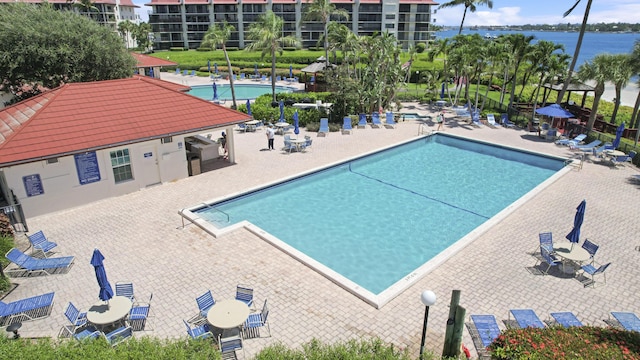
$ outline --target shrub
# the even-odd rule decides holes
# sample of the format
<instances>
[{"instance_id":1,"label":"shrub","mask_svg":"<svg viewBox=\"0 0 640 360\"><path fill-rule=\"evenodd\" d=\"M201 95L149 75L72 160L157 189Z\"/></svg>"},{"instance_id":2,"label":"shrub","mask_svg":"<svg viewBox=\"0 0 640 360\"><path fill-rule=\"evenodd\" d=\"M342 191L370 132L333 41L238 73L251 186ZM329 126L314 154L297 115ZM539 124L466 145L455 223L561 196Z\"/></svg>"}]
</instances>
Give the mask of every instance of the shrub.
<instances>
[{"instance_id":1,"label":"shrub","mask_svg":"<svg viewBox=\"0 0 640 360\"><path fill-rule=\"evenodd\" d=\"M426 49L426 44L424 43L417 43L415 46L416 53L420 54L423 53Z\"/></svg>"},{"instance_id":2,"label":"shrub","mask_svg":"<svg viewBox=\"0 0 640 360\"><path fill-rule=\"evenodd\" d=\"M195 50L197 51L210 51L215 50L209 47L200 47Z\"/></svg>"},{"instance_id":3,"label":"shrub","mask_svg":"<svg viewBox=\"0 0 640 360\"><path fill-rule=\"evenodd\" d=\"M168 50L173 51L186 51L189 50L181 47L180 47L172 47Z\"/></svg>"},{"instance_id":4,"label":"shrub","mask_svg":"<svg viewBox=\"0 0 640 360\"><path fill-rule=\"evenodd\" d=\"M315 339L302 346L302 349L290 349L281 344L272 345L264 349L257 354L255 360L308 359L351 359L356 360L360 359L365 360L411 360L406 350L402 351L391 345L384 344L380 339L362 340L351 340L347 342L332 344L324 344ZM433 358L426 353L424 359Z\"/></svg>"}]
</instances>

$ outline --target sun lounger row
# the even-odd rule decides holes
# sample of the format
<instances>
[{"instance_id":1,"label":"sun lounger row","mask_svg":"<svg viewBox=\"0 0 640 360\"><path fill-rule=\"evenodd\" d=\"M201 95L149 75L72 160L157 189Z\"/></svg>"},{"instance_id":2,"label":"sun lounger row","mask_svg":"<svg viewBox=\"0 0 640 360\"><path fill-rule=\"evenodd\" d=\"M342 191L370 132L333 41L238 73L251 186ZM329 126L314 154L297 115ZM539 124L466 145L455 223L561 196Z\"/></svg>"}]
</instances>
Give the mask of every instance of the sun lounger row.
<instances>
[{"instance_id":1,"label":"sun lounger row","mask_svg":"<svg viewBox=\"0 0 640 360\"><path fill-rule=\"evenodd\" d=\"M584 325L574 313L570 312L555 312L550 314L550 319L544 323L532 309L510 309L508 319L504 322L507 328L528 328L526 327L541 328L558 325L565 327L583 326ZM501 334L501 330L494 315L470 315L471 322L466 324L472 338L480 356L486 355L486 348ZM611 312L612 320L604 320L607 324L625 329L629 331L640 331L640 319L635 313L629 312Z\"/></svg>"},{"instance_id":2,"label":"sun lounger row","mask_svg":"<svg viewBox=\"0 0 640 360\"><path fill-rule=\"evenodd\" d=\"M18 267L12 268L8 268L4 270L5 274L12 276L24 276L47 275L65 273L72 267L74 260L73 256L39 259L26 254L15 248L13 248L4 256Z\"/></svg>"},{"instance_id":3,"label":"sun lounger row","mask_svg":"<svg viewBox=\"0 0 640 360\"><path fill-rule=\"evenodd\" d=\"M0 301L0 326L4 326L16 322L30 321L48 316L51 313L55 292L45 294L7 303Z\"/></svg>"}]
</instances>

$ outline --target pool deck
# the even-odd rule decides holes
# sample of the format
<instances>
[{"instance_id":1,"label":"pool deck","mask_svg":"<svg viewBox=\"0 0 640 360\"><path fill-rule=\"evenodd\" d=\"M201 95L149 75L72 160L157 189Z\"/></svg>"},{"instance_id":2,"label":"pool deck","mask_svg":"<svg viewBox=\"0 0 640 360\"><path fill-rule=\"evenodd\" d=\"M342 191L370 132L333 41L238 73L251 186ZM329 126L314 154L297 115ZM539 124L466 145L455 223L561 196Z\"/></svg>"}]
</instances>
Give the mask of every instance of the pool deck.
<instances>
[{"instance_id":1,"label":"pool deck","mask_svg":"<svg viewBox=\"0 0 640 360\"><path fill-rule=\"evenodd\" d=\"M418 120L400 122L395 129L356 129L351 136L333 132L324 137L314 136L313 151L289 154L281 151L260 151L266 147L265 132L235 133L237 164L186 179L70 209L27 219L31 231L43 230L51 240L57 242L56 256L75 255L75 264L68 274L14 279L20 285L3 300L10 301L52 291L56 292L53 310L48 318L24 323L20 331L23 337L55 336L66 322L63 313L70 300L84 312L97 301L98 287L90 260L93 248L99 248L105 256L106 271L112 285L119 281L133 281L137 300L144 301L153 293L152 316L148 324L154 331L136 332L134 336L187 337L182 321L197 313L195 298L210 288L216 300L233 298L237 283L254 286L257 309L268 298L271 311L269 318L272 337L245 340L246 356L250 358L265 346L280 342L295 348L315 338L328 342L376 336L418 356L424 312L419 296L423 290L432 289L438 298L430 313L426 347L441 354L452 289L462 290L460 304L471 314L494 314L499 320L506 319L510 308L532 308L544 320L554 311L573 311L584 322L604 327L610 311L628 311L640 313L639 250L637 208L640 203L640 186L631 180L631 176L640 172L633 165L615 168L596 162L585 162L582 170L574 169L545 189L397 297L378 310L244 229L237 230L220 238L213 238L194 225L183 227L178 211L205 201L234 193L416 137L420 126ZM537 247L539 232L553 231L555 241L562 241L572 227L576 207L584 198L588 201L581 235L600 245L596 258L599 263L614 262L606 272L607 284L594 288L585 288L577 280L560 276L554 271L548 276L534 275L526 269L536 262L529 253ZM448 120L444 132L559 156L573 156L567 147L557 146L521 129L475 128ZM371 221L390 221L403 214L387 214L384 209L362 209L371 212ZM408 103L402 111L432 114L425 106ZM463 330L463 342L471 351L475 350L468 331ZM209 80L189 78L190 85ZM276 136L276 148L283 145L282 136ZM286 218L272 220L287 226ZM427 129L435 129L436 123L428 122ZM478 186L493 186L478 179ZM451 222L441 226L455 226L455 218ZM171 80L171 76L163 73L163 79Z\"/></svg>"}]
</instances>

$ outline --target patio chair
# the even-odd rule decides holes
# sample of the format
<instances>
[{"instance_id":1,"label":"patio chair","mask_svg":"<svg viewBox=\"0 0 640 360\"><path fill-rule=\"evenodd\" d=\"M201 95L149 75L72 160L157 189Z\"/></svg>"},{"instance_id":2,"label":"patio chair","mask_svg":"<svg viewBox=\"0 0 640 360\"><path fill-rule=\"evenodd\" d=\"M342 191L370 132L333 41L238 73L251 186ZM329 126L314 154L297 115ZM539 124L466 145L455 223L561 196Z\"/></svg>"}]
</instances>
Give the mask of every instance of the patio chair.
<instances>
[{"instance_id":1,"label":"patio chair","mask_svg":"<svg viewBox=\"0 0 640 360\"><path fill-rule=\"evenodd\" d=\"M466 325L476 346L477 350L486 352L486 348L500 335L501 331L494 315L471 315L472 326ZM476 344L476 339L480 341L481 347Z\"/></svg>"},{"instance_id":2,"label":"patio chair","mask_svg":"<svg viewBox=\"0 0 640 360\"><path fill-rule=\"evenodd\" d=\"M382 126L382 124L379 117L379 113L378 112L374 112L371 116L372 120L371 127L374 128L381 128Z\"/></svg>"},{"instance_id":3,"label":"patio chair","mask_svg":"<svg viewBox=\"0 0 640 360\"><path fill-rule=\"evenodd\" d=\"M590 255L591 260L593 261L596 253L600 246L593 243L587 239L586 238L583 244L582 243L582 248L586 250Z\"/></svg>"},{"instance_id":4,"label":"patio chair","mask_svg":"<svg viewBox=\"0 0 640 360\"><path fill-rule=\"evenodd\" d=\"M139 304L131 308L128 318L129 323L133 331L144 331L146 326L146 322L149 317L150 311L151 301L153 297L153 293L151 293L148 302L143 304Z\"/></svg>"},{"instance_id":5,"label":"patio chair","mask_svg":"<svg viewBox=\"0 0 640 360\"><path fill-rule=\"evenodd\" d=\"M348 133L346 134L351 134L353 130L351 119L350 117L346 116L343 119L342 134Z\"/></svg>"},{"instance_id":6,"label":"patio chair","mask_svg":"<svg viewBox=\"0 0 640 360\"><path fill-rule=\"evenodd\" d=\"M549 252L553 254L553 241L552 232L543 232L539 233L539 244L531 253L534 257L539 258L540 254L540 250L544 245L549 251Z\"/></svg>"},{"instance_id":7,"label":"patio chair","mask_svg":"<svg viewBox=\"0 0 640 360\"><path fill-rule=\"evenodd\" d=\"M583 141L588 136L585 134L580 134L578 135L572 139L560 139L555 142L555 144L560 145L564 145L568 146L571 145L575 146L581 144Z\"/></svg>"},{"instance_id":8,"label":"patio chair","mask_svg":"<svg viewBox=\"0 0 640 360\"><path fill-rule=\"evenodd\" d=\"M115 287L115 295L117 296L121 296L126 297L132 301L133 304L135 301L134 291L133 284L129 282L126 283L122 282L116 282Z\"/></svg>"},{"instance_id":9,"label":"patio chair","mask_svg":"<svg viewBox=\"0 0 640 360\"><path fill-rule=\"evenodd\" d=\"M74 260L74 256L40 259L34 258L25 254L17 249L13 248L4 256L19 267L18 268L10 269L5 269L4 272L6 275L17 276L24 275L28 276L57 274L62 273L67 273L73 264Z\"/></svg>"},{"instance_id":10,"label":"patio chair","mask_svg":"<svg viewBox=\"0 0 640 360\"><path fill-rule=\"evenodd\" d=\"M487 114L487 123L490 127L494 128L498 128L500 126L496 123L494 114Z\"/></svg>"},{"instance_id":11,"label":"patio chair","mask_svg":"<svg viewBox=\"0 0 640 360\"><path fill-rule=\"evenodd\" d=\"M297 150L297 146L289 139L284 139L284 147L281 149L284 151L288 151L289 155L290 154L292 150Z\"/></svg>"},{"instance_id":12,"label":"patio chair","mask_svg":"<svg viewBox=\"0 0 640 360\"><path fill-rule=\"evenodd\" d=\"M186 327L188 335L193 339L204 339L209 338L215 336L210 332L209 327L207 324L205 324L192 328L186 320L183 320L184 323Z\"/></svg>"},{"instance_id":13,"label":"patio chair","mask_svg":"<svg viewBox=\"0 0 640 360\"><path fill-rule=\"evenodd\" d=\"M200 312L190 319L189 322L198 325L200 325L206 322L207 313L211 307L215 305L215 301L210 290L196 298L197 305Z\"/></svg>"},{"instance_id":14,"label":"patio chair","mask_svg":"<svg viewBox=\"0 0 640 360\"><path fill-rule=\"evenodd\" d=\"M312 140L313 139L309 138L304 139L306 140L304 144L303 144L301 148L303 152L306 152L307 149L312 147Z\"/></svg>"},{"instance_id":15,"label":"patio chair","mask_svg":"<svg viewBox=\"0 0 640 360\"><path fill-rule=\"evenodd\" d=\"M545 245L540 245L540 254L541 258L537 260L535 267L540 266L544 263L548 264L547 269L543 271L540 269L543 275L547 275L552 266L557 266L561 261L555 257L552 253L552 249Z\"/></svg>"},{"instance_id":16,"label":"patio chair","mask_svg":"<svg viewBox=\"0 0 640 360\"><path fill-rule=\"evenodd\" d=\"M102 335L102 333L92 326L88 327L87 327L80 332L76 334L73 334L73 338L74 338L79 341L82 341L90 339L96 339Z\"/></svg>"},{"instance_id":17,"label":"patio chair","mask_svg":"<svg viewBox=\"0 0 640 360\"><path fill-rule=\"evenodd\" d=\"M619 325L626 330L640 332L640 319L635 313L629 312L611 312L611 314Z\"/></svg>"},{"instance_id":18,"label":"patio chair","mask_svg":"<svg viewBox=\"0 0 640 360\"><path fill-rule=\"evenodd\" d=\"M360 115L359 113L359 121L357 125L357 128L366 128L367 123L366 114L361 113Z\"/></svg>"},{"instance_id":19,"label":"patio chair","mask_svg":"<svg viewBox=\"0 0 640 360\"><path fill-rule=\"evenodd\" d=\"M606 284L606 276L605 271L611 264L611 262L602 265L597 268L594 266L595 262L591 264L583 265L581 268L583 272L582 275L583 279L580 280L584 287L590 286L595 287L595 276L601 274L603 278L603 284ZM586 273L590 275L591 279L588 278L583 274Z\"/></svg>"},{"instance_id":20,"label":"patio chair","mask_svg":"<svg viewBox=\"0 0 640 360\"><path fill-rule=\"evenodd\" d=\"M594 140L588 144L584 145L575 145L569 144L570 149L572 150L586 152L592 152L592 149L601 144L603 142L600 140L596 139Z\"/></svg>"},{"instance_id":21,"label":"patio chair","mask_svg":"<svg viewBox=\"0 0 640 360\"><path fill-rule=\"evenodd\" d=\"M538 328L544 328L545 324L541 321L535 312L531 309L511 309L510 314L514 317L515 323L509 322L520 328L525 328L529 327Z\"/></svg>"},{"instance_id":22,"label":"patio chair","mask_svg":"<svg viewBox=\"0 0 640 360\"><path fill-rule=\"evenodd\" d=\"M237 129L242 132L246 132L247 130L247 125L244 123L238 123L237 125Z\"/></svg>"},{"instance_id":23,"label":"patio chair","mask_svg":"<svg viewBox=\"0 0 640 360\"><path fill-rule=\"evenodd\" d=\"M77 330L83 327L87 324L86 312L83 313L78 310L78 308L70 301L64 314L68 321L69 321L70 325L64 325L61 331L69 333L69 336L73 336Z\"/></svg>"},{"instance_id":24,"label":"patio chair","mask_svg":"<svg viewBox=\"0 0 640 360\"><path fill-rule=\"evenodd\" d=\"M129 338L133 336L132 330L130 326L125 325L118 328L104 335L108 343L112 346L116 346Z\"/></svg>"},{"instance_id":25,"label":"patio chair","mask_svg":"<svg viewBox=\"0 0 640 360\"><path fill-rule=\"evenodd\" d=\"M248 307L252 308L254 305L253 288L252 288L248 286L238 284L236 290L235 300L237 300L247 304Z\"/></svg>"},{"instance_id":26,"label":"patio chair","mask_svg":"<svg viewBox=\"0 0 640 360\"><path fill-rule=\"evenodd\" d=\"M556 323L566 328L573 327L580 327L584 324L571 312L555 312L550 314L552 316Z\"/></svg>"},{"instance_id":27,"label":"patio chair","mask_svg":"<svg viewBox=\"0 0 640 360\"><path fill-rule=\"evenodd\" d=\"M321 118L320 120L320 124L318 132L318 136L326 136L329 132L328 118Z\"/></svg>"},{"instance_id":28,"label":"patio chair","mask_svg":"<svg viewBox=\"0 0 640 360\"><path fill-rule=\"evenodd\" d=\"M187 76L188 74L188 70L184 70L182 74L182 76Z\"/></svg>"},{"instance_id":29,"label":"patio chair","mask_svg":"<svg viewBox=\"0 0 640 360\"><path fill-rule=\"evenodd\" d=\"M175 73L175 75L179 75L181 72L180 68L176 68L174 75Z\"/></svg>"},{"instance_id":30,"label":"patio chair","mask_svg":"<svg viewBox=\"0 0 640 360\"><path fill-rule=\"evenodd\" d=\"M14 322L21 322L34 320L46 317L50 315L52 309L55 292L51 292L46 294L36 296L7 303L0 301L0 326L8 325Z\"/></svg>"},{"instance_id":31,"label":"patio chair","mask_svg":"<svg viewBox=\"0 0 640 360\"><path fill-rule=\"evenodd\" d=\"M247 338L256 337L260 337L260 328L266 326L270 337L270 328L268 322L269 309L268 308L267 300L265 299L262 309L259 313L250 314L244 324L243 329Z\"/></svg>"},{"instance_id":32,"label":"patio chair","mask_svg":"<svg viewBox=\"0 0 640 360\"><path fill-rule=\"evenodd\" d=\"M635 152L631 151L630 151L629 155L615 156L610 158L611 163L615 166L619 165L624 166L625 163L631 163L636 154Z\"/></svg>"},{"instance_id":33,"label":"patio chair","mask_svg":"<svg viewBox=\"0 0 640 360\"><path fill-rule=\"evenodd\" d=\"M196 76L196 71L194 70L192 70L190 76L192 77Z\"/></svg>"},{"instance_id":34,"label":"patio chair","mask_svg":"<svg viewBox=\"0 0 640 360\"><path fill-rule=\"evenodd\" d=\"M44 234L42 230L41 230L31 235L27 235L27 237L33 250L32 253L38 251L42 252L42 253L45 258L47 253L57 246L57 243L49 241Z\"/></svg>"},{"instance_id":35,"label":"patio chair","mask_svg":"<svg viewBox=\"0 0 640 360\"><path fill-rule=\"evenodd\" d=\"M508 114L504 113L502 113L501 116L502 125L509 128L512 128L516 126L516 124L510 121L508 117Z\"/></svg>"},{"instance_id":36,"label":"patio chair","mask_svg":"<svg viewBox=\"0 0 640 360\"><path fill-rule=\"evenodd\" d=\"M388 128L395 128L395 127L397 124L394 119L394 115L393 112L386 112L386 117L384 126Z\"/></svg>"},{"instance_id":37,"label":"patio chair","mask_svg":"<svg viewBox=\"0 0 640 360\"><path fill-rule=\"evenodd\" d=\"M219 349L224 358L228 358L232 352L235 358L235 351L240 349L244 351L243 344L242 336L238 328L232 329L224 330L218 338Z\"/></svg>"},{"instance_id":38,"label":"patio chair","mask_svg":"<svg viewBox=\"0 0 640 360\"><path fill-rule=\"evenodd\" d=\"M471 117L472 121L472 125L478 127L483 127L484 125L480 120L479 111L478 113L477 111L473 113Z\"/></svg>"}]
</instances>

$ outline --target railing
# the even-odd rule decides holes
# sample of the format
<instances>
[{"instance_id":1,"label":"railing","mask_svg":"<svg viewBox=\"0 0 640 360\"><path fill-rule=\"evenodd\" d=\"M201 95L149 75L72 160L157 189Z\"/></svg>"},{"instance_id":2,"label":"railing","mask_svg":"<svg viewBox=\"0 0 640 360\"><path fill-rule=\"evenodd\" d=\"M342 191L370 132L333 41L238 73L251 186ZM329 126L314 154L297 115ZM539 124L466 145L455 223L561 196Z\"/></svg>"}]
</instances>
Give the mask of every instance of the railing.
<instances>
[{"instance_id":1,"label":"railing","mask_svg":"<svg viewBox=\"0 0 640 360\"><path fill-rule=\"evenodd\" d=\"M226 216L226 223L230 223L230 216L225 212L215 207L210 204L204 203L202 203L198 205L204 205L204 207L208 210L214 210ZM184 214L183 214L186 209L185 207L178 212L182 215L182 228L186 227L185 226L184 218L185 218Z\"/></svg>"},{"instance_id":2,"label":"railing","mask_svg":"<svg viewBox=\"0 0 640 360\"><path fill-rule=\"evenodd\" d=\"M28 228L23 211L21 204L17 203L18 204L0 207L0 212L4 213L8 218L15 232L28 232Z\"/></svg>"}]
</instances>

